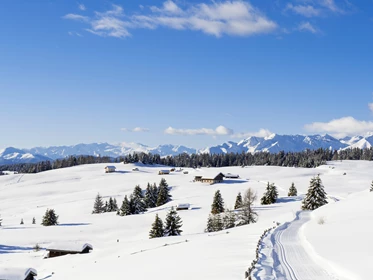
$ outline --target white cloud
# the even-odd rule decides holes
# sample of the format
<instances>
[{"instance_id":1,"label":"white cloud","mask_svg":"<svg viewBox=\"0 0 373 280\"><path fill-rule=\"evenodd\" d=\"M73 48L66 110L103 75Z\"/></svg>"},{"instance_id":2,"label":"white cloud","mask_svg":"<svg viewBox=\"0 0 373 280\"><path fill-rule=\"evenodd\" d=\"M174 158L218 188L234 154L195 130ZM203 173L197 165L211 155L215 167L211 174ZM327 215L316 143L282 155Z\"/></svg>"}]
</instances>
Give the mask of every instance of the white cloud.
<instances>
[{"instance_id":1,"label":"white cloud","mask_svg":"<svg viewBox=\"0 0 373 280\"><path fill-rule=\"evenodd\" d=\"M314 34L315 34L319 32L317 28L313 26L310 22L303 22L298 25L297 30L302 31L310 32Z\"/></svg>"},{"instance_id":2,"label":"white cloud","mask_svg":"<svg viewBox=\"0 0 373 280\"><path fill-rule=\"evenodd\" d=\"M91 26L85 30L100 36L109 36L121 38L127 37L131 35L129 30L138 28L151 29L155 29L159 27L166 27L178 30L194 30L218 37L225 35L240 36L248 36L252 35L272 32L277 28L277 24L273 21L269 19L249 3L241 0L227 0L220 2L215 2L190 5L185 8L179 7L174 1L166 0L161 7L153 6L148 11L143 8L140 14L125 15L121 6L114 5L111 10L104 12L95 12L94 18L89 18L81 15L69 14L63 17L66 19L86 21Z\"/></svg>"},{"instance_id":3,"label":"white cloud","mask_svg":"<svg viewBox=\"0 0 373 280\"><path fill-rule=\"evenodd\" d=\"M81 11L85 11L86 9L85 5L83 4L79 4L78 7Z\"/></svg>"},{"instance_id":4,"label":"white cloud","mask_svg":"<svg viewBox=\"0 0 373 280\"><path fill-rule=\"evenodd\" d=\"M76 32L69 31L68 34L71 36L75 36L82 37L82 35L80 33Z\"/></svg>"},{"instance_id":5,"label":"white cloud","mask_svg":"<svg viewBox=\"0 0 373 280\"><path fill-rule=\"evenodd\" d=\"M125 128L121 128L122 131L129 132L149 132L150 130L148 128L136 127L132 129Z\"/></svg>"},{"instance_id":6,"label":"white cloud","mask_svg":"<svg viewBox=\"0 0 373 280\"><path fill-rule=\"evenodd\" d=\"M274 133L272 133L272 132L267 129L260 129L259 131L255 132L249 132L237 133L233 135L232 134L232 138L237 138L242 139L247 138L251 136L260 137L267 137Z\"/></svg>"},{"instance_id":7,"label":"white cloud","mask_svg":"<svg viewBox=\"0 0 373 280\"><path fill-rule=\"evenodd\" d=\"M333 12L335 12L339 13L343 12L336 4L334 1L335 0L320 0L320 5L323 6Z\"/></svg>"},{"instance_id":8,"label":"white cloud","mask_svg":"<svg viewBox=\"0 0 373 280\"><path fill-rule=\"evenodd\" d=\"M304 126L305 129L310 132L321 133L328 133L336 137L340 137L362 135L366 133L373 131L373 121L363 121L357 120L352 117L344 117L339 119L335 119L329 122L315 122Z\"/></svg>"},{"instance_id":9,"label":"white cloud","mask_svg":"<svg viewBox=\"0 0 373 280\"><path fill-rule=\"evenodd\" d=\"M321 13L321 11L311 5L294 5L290 3L288 3L285 10L290 10L297 14L307 17L315 17L320 15Z\"/></svg>"},{"instance_id":10,"label":"white cloud","mask_svg":"<svg viewBox=\"0 0 373 280\"><path fill-rule=\"evenodd\" d=\"M63 17L65 19L74 20L87 22L89 21L89 17L76 14L68 14Z\"/></svg>"},{"instance_id":11,"label":"white cloud","mask_svg":"<svg viewBox=\"0 0 373 280\"><path fill-rule=\"evenodd\" d=\"M371 111L372 113L373 111L373 103L369 103L368 106Z\"/></svg>"},{"instance_id":12,"label":"white cloud","mask_svg":"<svg viewBox=\"0 0 373 280\"><path fill-rule=\"evenodd\" d=\"M223 126L219 126L215 129L206 128L194 129L178 129L171 127L167 127L169 128L165 129L164 133L174 135L205 135L216 136L227 135L231 135L234 133L232 129Z\"/></svg>"}]
</instances>

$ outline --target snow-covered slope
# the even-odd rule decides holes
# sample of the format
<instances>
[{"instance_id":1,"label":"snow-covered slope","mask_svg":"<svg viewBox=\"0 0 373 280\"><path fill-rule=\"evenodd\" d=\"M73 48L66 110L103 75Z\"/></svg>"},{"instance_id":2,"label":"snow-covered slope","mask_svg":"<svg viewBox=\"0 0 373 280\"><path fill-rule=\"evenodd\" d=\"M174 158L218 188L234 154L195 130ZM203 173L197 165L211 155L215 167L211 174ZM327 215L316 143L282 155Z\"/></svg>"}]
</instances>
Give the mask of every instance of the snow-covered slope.
<instances>
[{"instance_id":1,"label":"snow-covered slope","mask_svg":"<svg viewBox=\"0 0 373 280\"><path fill-rule=\"evenodd\" d=\"M33 174L19 174L0 176L0 188L1 198L0 211L3 222L0 228L0 267L32 267L38 270L38 279L65 280L89 279L93 280L129 278L138 280L153 279L169 280L212 279L216 280L243 279L244 273L254 258L257 241L264 230L273 226L273 221L282 223L293 220L295 212L301 208L301 199L308 187L310 178L316 174L320 174L331 202L338 199L345 200L326 207L322 215L326 217L326 223L321 226L316 224L318 235L306 232L307 237L319 255L328 256L329 252L322 247L320 229L328 240L325 248L332 248L331 257L356 259L344 268L350 273L360 275L362 279L370 279L369 269L360 270L361 266L369 260L372 249L368 241L372 232L362 230L371 223L372 202L360 200L366 198L349 194L368 190L371 182L373 162L361 161L343 161L312 169L273 167L238 167L187 169L190 173L177 172L164 176L172 189L173 201L140 215L120 217L113 213L91 215L94 199L98 192L106 199L114 196L120 204L125 195L129 195L137 184L145 189L147 182L159 182L161 177L157 172L161 167L115 163L118 173L104 174L104 164L85 165ZM277 204L262 207L257 199L254 209L259 213L258 223L214 233L204 233L214 193L219 189L227 207L233 208L236 195L250 187L261 197L268 181L276 183L280 197ZM157 213L163 220L169 208L179 203L191 203L191 210L178 212L183 223L182 236L148 239L148 233ZM44 248L55 242L70 242L77 241L92 244L94 251L85 255L72 255L43 260L44 250L35 253L32 248L37 243ZM195 175L212 176L219 172L239 174L242 179L226 181L220 184L210 185L192 181ZM40 225L41 219L47 208L53 208L59 216L60 226L44 227ZM295 183L300 196L291 198L286 197L291 182ZM359 249L357 254L351 254L349 245L345 249L344 244L352 244L354 240ZM140 169L136 172L130 171L135 167ZM36 225L30 222L36 217ZM349 231L350 226L357 231ZM363 258L361 265L356 263ZM20 225L21 218L25 224Z\"/></svg>"},{"instance_id":2,"label":"snow-covered slope","mask_svg":"<svg viewBox=\"0 0 373 280\"><path fill-rule=\"evenodd\" d=\"M44 156L27 152L23 150L17 149L12 147L8 147L8 148L1 150L0 151L0 165L2 165L18 163L22 162L23 163L33 163L42 161L46 160L50 160L49 158Z\"/></svg>"}]
</instances>

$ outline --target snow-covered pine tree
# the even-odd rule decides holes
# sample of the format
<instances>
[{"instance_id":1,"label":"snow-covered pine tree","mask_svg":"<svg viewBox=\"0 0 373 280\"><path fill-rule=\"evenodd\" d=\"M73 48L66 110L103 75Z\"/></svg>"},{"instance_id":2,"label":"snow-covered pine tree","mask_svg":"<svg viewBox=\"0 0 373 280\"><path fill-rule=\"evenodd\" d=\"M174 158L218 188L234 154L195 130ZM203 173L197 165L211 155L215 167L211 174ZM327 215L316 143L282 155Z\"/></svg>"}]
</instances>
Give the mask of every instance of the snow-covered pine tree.
<instances>
[{"instance_id":1,"label":"snow-covered pine tree","mask_svg":"<svg viewBox=\"0 0 373 280\"><path fill-rule=\"evenodd\" d=\"M211 206L211 212L212 214L216 214L223 213L224 211L224 202L219 189L215 193L213 200L213 202Z\"/></svg>"},{"instance_id":2,"label":"snow-covered pine tree","mask_svg":"<svg viewBox=\"0 0 373 280\"><path fill-rule=\"evenodd\" d=\"M168 202L171 201L171 197L172 197L169 193L169 188L167 183L165 179L163 178L162 177L158 190L158 194L157 201L156 205L157 207L163 205Z\"/></svg>"},{"instance_id":3,"label":"snow-covered pine tree","mask_svg":"<svg viewBox=\"0 0 373 280\"><path fill-rule=\"evenodd\" d=\"M276 203L278 197L278 193L277 188L273 182L271 185L270 183L270 191L268 195L269 201L272 203L270 204Z\"/></svg>"},{"instance_id":4,"label":"snow-covered pine tree","mask_svg":"<svg viewBox=\"0 0 373 280\"><path fill-rule=\"evenodd\" d=\"M181 231L182 223L181 219L174 208L172 207L170 211L168 212L166 217L164 230L165 236L177 236L181 234L182 230Z\"/></svg>"},{"instance_id":5,"label":"snow-covered pine tree","mask_svg":"<svg viewBox=\"0 0 373 280\"><path fill-rule=\"evenodd\" d=\"M257 219L258 214L254 211L253 210L253 205L257 198L257 196L255 192L250 188L245 192L243 200L243 204L238 214L238 225L245 225L249 224L254 223L258 220Z\"/></svg>"},{"instance_id":6,"label":"snow-covered pine tree","mask_svg":"<svg viewBox=\"0 0 373 280\"><path fill-rule=\"evenodd\" d=\"M125 216L130 215L132 214L129 199L128 201L127 195L125 196L120 209L119 209L117 214L121 216Z\"/></svg>"},{"instance_id":7,"label":"snow-covered pine tree","mask_svg":"<svg viewBox=\"0 0 373 280\"><path fill-rule=\"evenodd\" d=\"M306 195L303 201L302 202L302 210L314 210L328 203L327 200L327 195L324 189L324 187L321 180L319 176L315 176L317 177L312 178L310 182L310 186Z\"/></svg>"},{"instance_id":8,"label":"snow-covered pine tree","mask_svg":"<svg viewBox=\"0 0 373 280\"><path fill-rule=\"evenodd\" d=\"M134 189L132 196L133 198L133 204L134 214L139 214L147 211L146 206L144 199L144 195L143 195L141 187L138 184Z\"/></svg>"},{"instance_id":9,"label":"snow-covered pine tree","mask_svg":"<svg viewBox=\"0 0 373 280\"><path fill-rule=\"evenodd\" d=\"M214 216L214 231L220 231L224 229L224 224L220 213L215 215Z\"/></svg>"},{"instance_id":10,"label":"snow-covered pine tree","mask_svg":"<svg viewBox=\"0 0 373 280\"><path fill-rule=\"evenodd\" d=\"M42 224L43 226L47 226L58 225L58 217L60 216L57 216L54 209L47 209L44 216L43 215Z\"/></svg>"},{"instance_id":11,"label":"snow-covered pine tree","mask_svg":"<svg viewBox=\"0 0 373 280\"><path fill-rule=\"evenodd\" d=\"M205 230L205 232L214 232L214 216L213 214L209 214L207 222L207 226Z\"/></svg>"},{"instance_id":12,"label":"snow-covered pine tree","mask_svg":"<svg viewBox=\"0 0 373 280\"><path fill-rule=\"evenodd\" d=\"M112 210L113 208L112 212L114 212L118 210L118 205L115 197L113 200Z\"/></svg>"},{"instance_id":13,"label":"snow-covered pine tree","mask_svg":"<svg viewBox=\"0 0 373 280\"><path fill-rule=\"evenodd\" d=\"M95 199L94 206L94 210L93 208L92 214L97 214L105 212L105 206L102 198L100 194L98 193Z\"/></svg>"},{"instance_id":14,"label":"snow-covered pine tree","mask_svg":"<svg viewBox=\"0 0 373 280\"><path fill-rule=\"evenodd\" d=\"M32 224L36 224L35 216L34 218L33 216L32 223Z\"/></svg>"},{"instance_id":15,"label":"snow-covered pine tree","mask_svg":"<svg viewBox=\"0 0 373 280\"><path fill-rule=\"evenodd\" d=\"M288 195L289 197L296 196L297 196L297 190L295 186L294 182L292 182L291 187L289 189Z\"/></svg>"},{"instance_id":16,"label":"snow-covered pine tree","mask_svg":"<svg viewBox=\"0 0 373 280\"><path fill-rule=\"evenodd\" d=\"M104 210L104 212L109 212L109 206L108 201L105 201Z\"/></svg>"},{"instance_id":17,"label":"snow-covered pine tree","mask_svg":"<svg viewBox=\"0 0 373 280\"><path fill-rule=\"evenodd\" d=\"M20 224L23 225L24 223L23 219L22 217Z\"/></svg>"},{"instance_id":18,"label":"snow-covered pine tree","mask_svg":"<svg viewBox=\"0 0 373 280\"><path fill-rule=\"evenodd\" d=\"M236 223L236 215L234 211L227 209L226 208L223 218L224 229L227 229L235 227Z\"/></svg>"},{"instance_id":19,"label":"snow-covered pine tree","mask_svg":"<svg viewBox=\"0 0 373 280\"><path fill-rule=\"evenodd\" d=\"M164 235L164 229L162 220L159 217L157 213L155 219L155 220L149 233L149 237L150 239L153 238L163 237Z\"/></svg>"},{"instance_id":20,"label":"snow-covered pine tree","mask_svg":"<svg viewBox=\"0 0 373 280\"><path fill-rule=\"evenodd\" d=\"M242 207L242 197L241 192L239 192L236 198L234 209L238 209Z\"/></svg>"},{"instance_id":21,"label":"snow-covered pine tree","mask_svg":"<svg viewBox=\"0 0 373 280\"><path fill-rule=\"evenodd\" d=\"M266 191L263 195L261 199L261 203L262 205L266 205L270 204L269 198L268 200L269 195L268 195L270 191L270 183L268 182L267 184Z\"/></svg>"},{"instance_id":22,"label":"snow-covered pine tree","mask_svg":"<svg viewBox=\"0 0 373 280\"><path fill-rule=\"evenodd\" d=\"M157 202L155 193L152 186L148 183L145 193L145 200L146 206L147 208L151 208L156 207L156 202Z\"/></svg>"}]
</instances>

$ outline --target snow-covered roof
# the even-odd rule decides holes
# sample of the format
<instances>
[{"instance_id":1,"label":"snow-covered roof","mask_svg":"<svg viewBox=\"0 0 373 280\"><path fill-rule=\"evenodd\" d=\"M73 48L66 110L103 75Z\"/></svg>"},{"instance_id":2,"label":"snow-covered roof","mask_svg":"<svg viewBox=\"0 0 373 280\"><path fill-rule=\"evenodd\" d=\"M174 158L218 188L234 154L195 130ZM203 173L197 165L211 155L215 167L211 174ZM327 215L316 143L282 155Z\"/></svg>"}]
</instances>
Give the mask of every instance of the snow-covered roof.
<instances>
[{"instance_id":1,"label":"snow-covered roof","mask_svg":"<svg viewBox=\"0 0 373 280\"><path fill-rule=\"evenodd\" d=\"M35 276L37 275L37 271L35 269L31 268L0 268L0 279L11 280L25 280L26 277L31 274L34 276Z\"/></svg>"},{"instance_id":2,"label":"snow-covered roof","mask_svg":"<svg viewBox=\"0 0 373 280\"><path fill-rule=\"evenodd\" d=\"M177 204L176 208L189 208L190 206L190 204L188 203L179 203L181 204Z\"/></svg>"},{"instance_id":3,"label":"snow-covered roof","mask_svg":"<svg viewBox=\"0 0 373 280\"><path fill-rule=\"evenodd\" d=\"M107 166L104 168L112 169L116 169L116 167L114 166Z\"/></svg>"},{"instance_id":4,"label":"snow-covered roof","mask_svg":"<svg viewBox=\"0 0 373 280\"><path fill-rule=\"evenodd\" d=\"M237 174L226 173L224 176L228 178L237 178L240 176Z\"/></svg>"},{"instance_id":5,"label":"snow-covered roof","mask_svg":"<svg viewBox=\"0 0 373 280\"><path fill-rule=\"evenodd\" d=\"M91 249L93 249L92 245L88 243L81 242L75 241L67 241L63 242L57 242L53 243L46 247L47 251L60 251L77 252L81 252L88 247Z\"/></svg>"},{"instance_id":6,"label":"snow-covered roof","mask_svg":"<svg viewBox=\"0 0 373 280\"><path fill-rule=\"evenodd\" d=\"M169 170L160 170L159 172L165 173L169 173L171 171Z\"/></svg>"}]
</instances>

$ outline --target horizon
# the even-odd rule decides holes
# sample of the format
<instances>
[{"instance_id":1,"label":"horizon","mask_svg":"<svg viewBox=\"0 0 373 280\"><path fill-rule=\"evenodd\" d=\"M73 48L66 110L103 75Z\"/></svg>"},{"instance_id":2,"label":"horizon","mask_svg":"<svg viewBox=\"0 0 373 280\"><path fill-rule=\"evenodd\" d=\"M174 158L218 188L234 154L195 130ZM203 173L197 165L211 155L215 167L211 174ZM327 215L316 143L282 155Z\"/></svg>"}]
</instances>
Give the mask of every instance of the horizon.
<instances>
[{"instance_id":1,"label":"horizon","mask_svg":"<svg viewBox=\"0 0 373 280\"><path fill-rule=\"evenodd\" d=\"M373 91L372 87L373 39L369 34L373 28L372 6L365 3L350 3L344 0L284 1L265 3L257 0L247 1L234 0L230 1L145 1L135 3L91 1L51 1L45 2L7 1L1 2L0 17L4 27L0 39L0 50L4 55L0 68L0 90L2 129L0 148L13 147L24 149L35 147L66 146L88 143L139 143L152 147L167 143L200 149L230 141L238 142L251 136L266 137L276 131L280 135L303 135L328 134L338 139L348 136L363 135L373 130Z\"/></svg>"}]
</instances>

